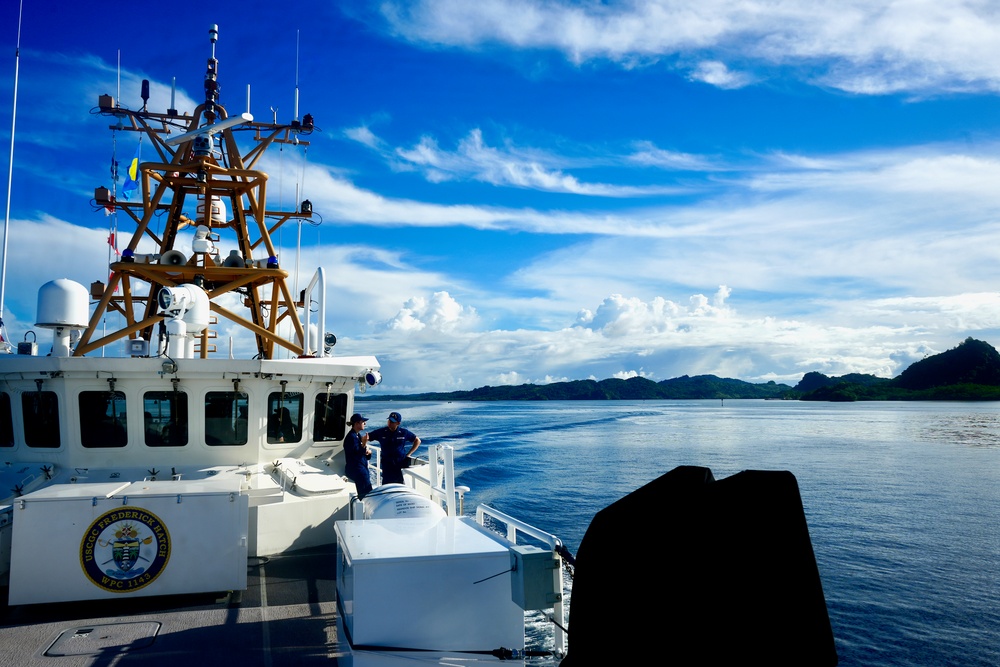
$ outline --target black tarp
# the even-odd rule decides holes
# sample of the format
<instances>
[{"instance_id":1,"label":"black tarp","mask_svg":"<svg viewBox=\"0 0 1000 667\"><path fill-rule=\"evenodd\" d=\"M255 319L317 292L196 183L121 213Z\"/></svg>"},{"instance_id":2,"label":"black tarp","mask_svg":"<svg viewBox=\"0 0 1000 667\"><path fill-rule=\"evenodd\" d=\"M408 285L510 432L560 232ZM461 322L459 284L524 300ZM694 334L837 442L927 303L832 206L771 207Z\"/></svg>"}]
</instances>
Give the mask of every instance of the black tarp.
<instances>
[{"instance_id":1,"label":"black tarp","mask_svg":"<svg viewBox=\"0 0 1000 667\"><path fill-rule=\"evenodd\" d=\"M758 662L765 665L830 666L838 664L833 635L796 479L788 471L745 471L717 482L708 467L680 466L597 513L578 550L570 614L569 655L561 662L564 667L603 664L745 665Z\"/></svg>"}]
</instances>

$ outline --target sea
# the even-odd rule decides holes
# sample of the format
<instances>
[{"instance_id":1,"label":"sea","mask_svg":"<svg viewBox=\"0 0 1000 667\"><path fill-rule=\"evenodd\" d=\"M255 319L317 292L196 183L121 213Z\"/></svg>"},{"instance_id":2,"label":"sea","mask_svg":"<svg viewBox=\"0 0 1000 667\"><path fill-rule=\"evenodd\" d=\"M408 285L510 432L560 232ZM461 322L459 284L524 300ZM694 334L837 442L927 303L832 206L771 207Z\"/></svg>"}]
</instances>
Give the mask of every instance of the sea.
<instances>
[{"instance_id":1,"label":"sea","mask_svg":"<svg viewBox=\"0 0 1000 667\"><path fill-rule=\"evenodd\" d=\"M477 504L488 504L561 538L574 554L595 512L679 465L705 466L720 480L743 470L788 470L797 478L841 666L904 666L995 667L1000 665L1000 402L884 402L832 403L749 400L657 401L418 402L359 401L358 406L378 426L390 410L402 412L403 424L427 443L454 446L458 483L470 487L464 511L471 514ZM622 550L649 542L647 534Z\"/></svg>"}]
</instances>

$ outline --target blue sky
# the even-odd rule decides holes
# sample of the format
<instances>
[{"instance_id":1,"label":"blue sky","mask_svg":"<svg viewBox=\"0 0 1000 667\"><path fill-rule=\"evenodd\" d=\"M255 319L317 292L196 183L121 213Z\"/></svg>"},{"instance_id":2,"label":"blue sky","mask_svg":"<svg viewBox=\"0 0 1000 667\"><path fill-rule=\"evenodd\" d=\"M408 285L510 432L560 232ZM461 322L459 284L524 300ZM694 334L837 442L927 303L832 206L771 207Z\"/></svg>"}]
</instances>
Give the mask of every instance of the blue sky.
<instances>
[{"instance_id":1,"label":"blue sky","mask_svg":"<svg viewBox=\"0 0 1000 667\"><path fill-rule=\"evenodd\" d=\"M54 276L89 282L107 276L107 218L89 205L94 186L111 186L108 167L113 152L124 162L134 152L135 136L108 131L106 119L90 114L100 93L117 95L119 51L121 104L136 108L141 78L152 81L151 110L168 108L171 78L177 77L177 108L190 111L201 98L210 24L218 23L221 100L231 113L245 111L248 83L255 117L293 117L297 35L300 114L312 113L319 128L308 147L271 154L269 200L289 207L298 197L311 199L323 224L302 226L301 284L321 262L331 285L329 322L340 354L376 354L384 365L381 392L469 389L484 385L643 375L654 380L706 373L755 381L796 382L805 372L897 374L916 359L953 347L968 336L1000 342L1000 188L1000 15L983 2L628 1L456 0L300 3L283 15L270 2L215 3L195 16L149 12L126 20L84 5L28 0L24 9L5 323L17 340L34 321L37 287ZM1 11L0 131L6 172L18 7L8 2ZM296 229L286 228L279 239L285 269L295 266Z\"/></svg>"}]
</instances>

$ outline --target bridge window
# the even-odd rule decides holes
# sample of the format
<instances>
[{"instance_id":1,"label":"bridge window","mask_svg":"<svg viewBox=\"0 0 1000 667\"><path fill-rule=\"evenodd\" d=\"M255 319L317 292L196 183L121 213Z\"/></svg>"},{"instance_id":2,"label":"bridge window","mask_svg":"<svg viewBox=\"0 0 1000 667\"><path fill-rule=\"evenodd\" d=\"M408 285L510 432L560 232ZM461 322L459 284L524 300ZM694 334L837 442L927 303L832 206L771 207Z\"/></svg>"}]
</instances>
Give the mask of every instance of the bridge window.
<instances>
[{"instance_id":1,"label":"bridge window","mask_svg":"<svg viewBox=\"0 0 1000 667\"><path fill-rule=\"evenodd\" d=\"M120 391L82 391L79 395L81 443L84 448L105 448L124 447L127 443L126 401L124 393Z\"/></svg>"},{"instance_id":2,"label":"bridge window","mask_svg":"<svg viewBox=\"0 0 1000 667\"><path fill-rule=\"evenodd\" d=\"M301 430L303 407L303 394L299 392L274 392L269 395L268 402L267 443L294 443L300 441L302 434Z\"/></svg>"},{"instance_id":3,"label":"bridge window","mask_svg":"<svg viewBox=\"0 0 1000 667\"><path fill-rule=\"evenodd\" d=\"M47 448L59 448L60 444L58 398L56 392L46 391L30 391L22 394L22 414L24 426L25 443L30 447Z\"/></svg>"},{"instance_id":4,"label":"bridge window","mask_svg":"<svg viewBox=\"0 0 1000 667\"><path fill-rule=\"evenodd\" d=\"M248 440L248 394L241 392L207 392L205 400L205 438L206 444L223 446L230 445L245 445Z\"/></svg>"},{"instance_id":5,"label":"bridge window","mask_svg":"<svg viewBox=\"0 0 1000 667\"><path fill-rule=\"evenodd\" d=\"M178 391L151 391L145 393L143 398L145 442L146 446L185 446L188 441L188 409L186 393Z\"/></svg>"},{"instance_id":6,"label":"bridge window","mask_svg":"<svg viewBox=\"0 0 1000 667\"><path fill-rule=\"evenodd\" d=\"M342 441L346 434L347 428L347 408L348 398L347 394L329 394L321 393L316 396L313 435L313 440L317 442L324 441Z\"/></svg>"},{"instance_id":7,"label":"bridge window","mask_svg":"<svg viewBox=\"0 0 1000 667\"><path fill-rule=\"evenodd\" d=\"M9 394L5 392L0 392L0 447L14 447L14 440L12 416L11 403Z\"/></svg>"}]
</instances>

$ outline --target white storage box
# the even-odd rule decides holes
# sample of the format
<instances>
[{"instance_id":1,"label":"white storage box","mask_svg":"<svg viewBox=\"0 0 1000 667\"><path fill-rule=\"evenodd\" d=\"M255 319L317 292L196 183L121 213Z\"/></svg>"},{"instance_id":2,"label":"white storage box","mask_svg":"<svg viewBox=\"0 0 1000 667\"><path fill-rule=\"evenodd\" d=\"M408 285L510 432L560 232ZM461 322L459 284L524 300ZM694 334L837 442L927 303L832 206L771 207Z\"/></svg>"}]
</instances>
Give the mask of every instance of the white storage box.
<instances>
[{"instance_id":1,"label":"white storage box","mask_svg":"<svg viewBox=\"0 0 1000 667\"><path fill-rule=\"evenodd\" d=\"M447 651L490 651L501 647L522 649L524 642L524 612L511 600L510 555L508 545L467 517L437 517L341 521L336 524L338 551L338 598L349 639L354 648L377 647Z\"/></svg>"},{"instance_id":2,"label":"white storage box","mask_svg":"<svg viewBox=\"0 0 1000 667\"><path fill-rule=\"evenodd\" d=\"M201 480L183 480L53 485L14 500L9 604L21 604L234 590L246 589L248 496L241 494L238 476L222 476Z\"/></svg>"}]
</instances>

